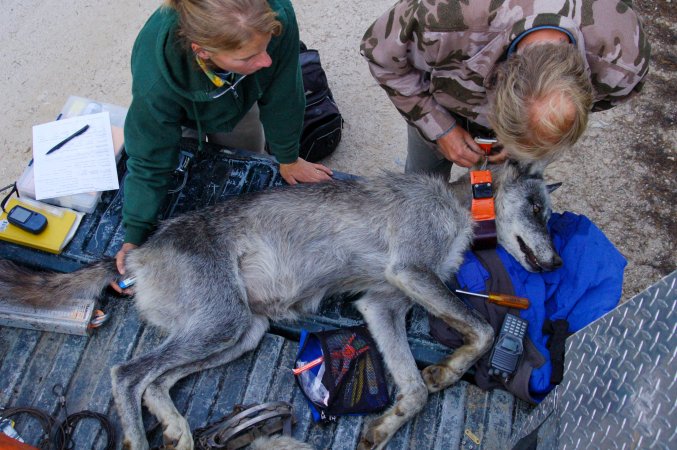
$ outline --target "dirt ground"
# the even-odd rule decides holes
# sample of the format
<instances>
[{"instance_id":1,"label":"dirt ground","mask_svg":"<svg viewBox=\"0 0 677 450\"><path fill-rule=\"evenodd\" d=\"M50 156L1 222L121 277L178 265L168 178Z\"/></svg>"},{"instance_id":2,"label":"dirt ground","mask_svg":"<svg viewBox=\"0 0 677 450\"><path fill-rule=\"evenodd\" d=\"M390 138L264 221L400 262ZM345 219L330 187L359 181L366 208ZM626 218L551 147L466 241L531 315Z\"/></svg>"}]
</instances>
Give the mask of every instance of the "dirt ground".
<instances>
[{"instance_id":1,"label":"dirt ground","mask_svg":"<svg viewBox=\"0 0 677 450\"><path fill-rule=\"evenodd\" d=\"M675 245L677 234L675 199L677 181L676 146L677 53L677 11L671 0L634 1L641 14L653 48L651 71L642 94L631 101L613 110L593 115L586 135L575 148L548 169L548 178L565 183L553 196L555 211L570 211L590 217L628 259L623 298L627 299L675 269L677 260ZM128 0L88 2L84 1L25 0L21 2L7 2L0 17L0 66L2 70L0 93L5 112L0 117L0 187L15 181L31 157L31 125L53 121L69 95L77 95L105 102L127 106L131 98L129 59L133 41L142 24L159 3ZM359 53L359 43L362 35L371 22L395 1L389 0L358 1L292 0L296 10L302 38L310 47L319 49L333 92L346 121L343 142L326 164L336 170L362 175L372 175L384 170L403 171L406 143L404 122L371 77Z\"/></svg>"}]
</instances>

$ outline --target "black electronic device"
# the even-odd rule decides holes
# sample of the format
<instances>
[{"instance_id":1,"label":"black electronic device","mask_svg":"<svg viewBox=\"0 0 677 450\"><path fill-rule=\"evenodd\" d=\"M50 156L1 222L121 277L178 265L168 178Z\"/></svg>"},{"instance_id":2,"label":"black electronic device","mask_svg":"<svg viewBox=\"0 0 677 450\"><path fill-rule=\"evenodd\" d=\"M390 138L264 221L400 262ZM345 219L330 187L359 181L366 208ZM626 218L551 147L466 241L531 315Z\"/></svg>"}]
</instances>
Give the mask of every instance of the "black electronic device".
<instances>
[{"instance_id":1,"label":"black electronic device","mask_svg":"<svg viewBox=\"0 0 677 450\"><path fill-rule=\"evenodd\" d=\"M7 215L7 219L9 223L33 234L39 234L47 227L47 218L43 215L19 205L15 205L9 212Z\"/></svg>"},{"instance_id":2,"label":"black electronic device","mask_svg":"<svg viewBox=\"0 0 677 450\"><path fill-rule=\"evenodd\" d=\"M493 198L493 190L491 181L486 183L481 183L472 185L473 198L478 199Z\"/></svg>"},{"instance_id":3,"label":"black electronic device","mask_svg":"<svg viewBox=\"0 0 677 450\"><path fill-rule=\"evenodd\" d=\"M507 313L505 317L501 330L492 350L490 358L490 365L489 374L500 378L507 379L513 374L524 351L523 340L527 330L528 322L515 315Z\"/></svg>"}]
</instances>

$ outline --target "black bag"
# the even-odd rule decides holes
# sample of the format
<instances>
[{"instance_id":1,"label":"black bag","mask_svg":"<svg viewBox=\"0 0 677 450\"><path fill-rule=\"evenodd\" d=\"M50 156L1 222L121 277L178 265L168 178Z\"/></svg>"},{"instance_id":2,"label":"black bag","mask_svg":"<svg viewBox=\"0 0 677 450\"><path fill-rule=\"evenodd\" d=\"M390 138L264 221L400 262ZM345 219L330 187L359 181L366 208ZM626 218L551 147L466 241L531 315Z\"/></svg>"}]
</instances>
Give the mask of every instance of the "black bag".
<instances>
[{"instance_id":1,"label":"black bag","mask_svg":"<svg viewBox=\"0 0 677 450\"><path fill-rule=\"evenodd\" d=\"M307 161L316 162L330 155L337 147L341 139L343 120L329 88L326 75L321 65L319 51L312 49L308 49L305 44L301 42L299 56L302 73L306 103L303 131L300 144L299 156Z\"/></svg>"},{"instance_id":2,"label":"black bag","mask_svg":"<svg viewBox=\"0 0 677 450\"><path fill-rule=\"evenodd\" d=\"M294 372L297 383L308 400L314 420L318 422L335 421L337 415L354 414L366 414L382 410L389 402L388 390L380 355L365 325L347 328L317 332L302 331Z\"/></svg>"}]
</instances>

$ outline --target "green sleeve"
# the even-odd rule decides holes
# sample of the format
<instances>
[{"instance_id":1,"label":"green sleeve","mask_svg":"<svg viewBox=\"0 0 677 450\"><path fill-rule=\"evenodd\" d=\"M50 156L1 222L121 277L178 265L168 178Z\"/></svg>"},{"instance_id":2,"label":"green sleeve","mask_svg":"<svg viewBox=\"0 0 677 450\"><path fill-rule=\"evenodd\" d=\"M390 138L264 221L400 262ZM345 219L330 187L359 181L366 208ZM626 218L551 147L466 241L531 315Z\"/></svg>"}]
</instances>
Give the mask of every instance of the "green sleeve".
<instances>
[{"instance_id":1,"label":"green sleeve","mask_svg":"<svg viewBox=\"0 0 677 450\"><path fill-rule=\"evenodd\" d=\"M181 138L181 127L178 119L181 113L178 105L169 101L164 102L154 99L152 103L145 97L133 99L125 123L125 149L128 155L127 174L124 182L123 223L125 227L125 242L140 245L156 227L159 213L164 204L171 181L173 171L178 164L179 152L178 146Z\"/></svg>"},{"instance_id":2,"label":"green sleeve","mask_svg":"<svg viewBox=\"0 0 677 450\"><path fill-rule=\"evenodd\" d=\"M274 65L271 83L258 101L260 110L260 118L264 128L265 136L272 153L280 163L292 163L298 158L299 145L302 132L305 107L305 97L299 59L299 32L294 12L290 3L282 11L286 17L282 18L283 26L283 33L275 50L275 54L271 56Z\"/></svg>"}]
</instances>

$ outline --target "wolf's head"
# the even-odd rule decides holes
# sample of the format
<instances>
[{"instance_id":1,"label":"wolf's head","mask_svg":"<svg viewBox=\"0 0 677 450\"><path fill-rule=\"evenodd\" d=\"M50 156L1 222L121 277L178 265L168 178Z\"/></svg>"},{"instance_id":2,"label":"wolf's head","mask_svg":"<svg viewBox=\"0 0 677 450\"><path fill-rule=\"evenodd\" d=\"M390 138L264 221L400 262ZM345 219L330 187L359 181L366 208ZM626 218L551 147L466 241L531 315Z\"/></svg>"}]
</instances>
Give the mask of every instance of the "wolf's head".
<instances>
[{"instance_id":1,"label":"wolf's head","mask_svg":"<svg viewBox=\"0 0 677 450\"><path fill-rule=\"evenodd\" d=\"M553 270L562 266L562 261L554 248L546 226L551 213L549 193L554 189L547 186L543 177L544 163L528 163L507 161L495 175L497 187L495 199L497 238L499 243L529 271L536 272Z\"/></svg>"}]
</instances>

